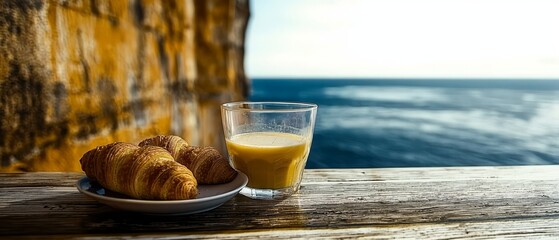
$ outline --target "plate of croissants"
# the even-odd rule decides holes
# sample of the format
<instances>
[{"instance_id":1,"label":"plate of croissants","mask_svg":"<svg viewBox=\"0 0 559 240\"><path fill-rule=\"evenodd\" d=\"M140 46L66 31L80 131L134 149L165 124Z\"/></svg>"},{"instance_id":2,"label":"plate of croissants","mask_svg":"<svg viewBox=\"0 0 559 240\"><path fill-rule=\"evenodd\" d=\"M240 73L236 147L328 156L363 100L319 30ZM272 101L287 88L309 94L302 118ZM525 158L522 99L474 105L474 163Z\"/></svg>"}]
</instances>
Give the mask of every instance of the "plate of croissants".
<instances>
[{"instance_id":1,"label":"plate of croissants","mask_svg":"<svg viewBox=\"0 0 559 240\"><path fill-rule=\"evenodd\" d=\"M198 213L215 209L235 196L247 185L248 179L246 175L232 168L226 158L221 155L215 148L207 147L190 146L186 141L177 136L157 136L143 140L138 145L122 142L117 142L97 147L85 153L80 160L81 166L86 176L76 182L77 189L84 194L102 203L118 209L150 214L169 215L181 215Z\"/></svg>"}]
</instances>

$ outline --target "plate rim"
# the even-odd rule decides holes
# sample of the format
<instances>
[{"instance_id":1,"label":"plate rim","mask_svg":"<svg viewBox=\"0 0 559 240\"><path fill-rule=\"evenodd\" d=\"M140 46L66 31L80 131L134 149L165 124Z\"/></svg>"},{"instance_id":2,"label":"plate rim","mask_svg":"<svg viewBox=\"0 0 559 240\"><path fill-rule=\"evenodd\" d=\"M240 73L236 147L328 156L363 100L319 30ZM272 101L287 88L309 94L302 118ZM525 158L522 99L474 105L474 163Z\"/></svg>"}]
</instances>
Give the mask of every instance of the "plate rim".
<instances>
[{"instance_id":1,"label":"plate rim","mask_svg":"<svg viewBox=\"0 0 559 240\"><path fill-rule=\"evenodd\" d=\"M164 204L192 204L215 200L225 197L231 193L238 192L247 185L248 181L248 177L242 172L238 171L238 175L232 182L240 177L242 182L237 187L232 190L216 195L209 196L201 198L188 199L182 200L146 200L129 198L125 198L111 197L93 193L81 187L80 183L85 181L92 182L87 176L81 178L74 183L79 192L91 197L109 201L124 203L143 204L161 205ZM217 186L215 185L206 185L209 186ZM230 182L223 184L229 184Z\"/></svg>"}]
</instances>

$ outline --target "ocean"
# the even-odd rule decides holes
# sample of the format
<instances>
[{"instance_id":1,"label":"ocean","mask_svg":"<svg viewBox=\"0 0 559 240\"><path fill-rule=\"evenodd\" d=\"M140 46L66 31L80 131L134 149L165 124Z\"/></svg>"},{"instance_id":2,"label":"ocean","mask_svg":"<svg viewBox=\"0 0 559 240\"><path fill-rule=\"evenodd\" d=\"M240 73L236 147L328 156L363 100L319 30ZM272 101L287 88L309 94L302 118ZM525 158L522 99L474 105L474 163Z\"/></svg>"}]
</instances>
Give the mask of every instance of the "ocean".
<instances>
[{"instance_id":1,"label":"ocean","mask_svg":"<svg viewBox=\"0 0 559 240\"><path fill-rule=\"evenodd\" d=\"M283 101L316 103L319 107L312 146L306 168L357 168L402 167L467 166L491 166L559 164L559 80L500 80L386 79L252 79L249 100L254 101Z\"/></svg>"}]
</instances>

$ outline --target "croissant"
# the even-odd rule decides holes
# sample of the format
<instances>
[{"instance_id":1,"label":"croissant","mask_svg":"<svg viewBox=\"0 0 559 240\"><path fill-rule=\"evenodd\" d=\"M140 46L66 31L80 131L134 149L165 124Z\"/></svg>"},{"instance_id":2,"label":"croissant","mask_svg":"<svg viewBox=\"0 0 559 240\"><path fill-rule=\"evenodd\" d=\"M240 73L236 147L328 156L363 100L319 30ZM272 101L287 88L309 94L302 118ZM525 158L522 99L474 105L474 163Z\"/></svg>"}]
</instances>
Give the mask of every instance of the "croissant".
<instances>
[{"instance_id":1,"label":"croissant","mask_svg":"<svg viewBox=\"0 0 559 240\"><path fill-rule=\"evenodd\" d=\"M152 145L164 148L173 156L176 161L185 166L192 171L199 184L220 184L230 182L237 176L237 171L230 166L228 160L219 153L219 151L211 147L205 147L189 146L187 142L178 136L157 136L145 140L139 143L140 146Z\"/></svg>"},{"instance_id":2,"label":"croissant","mask_svg":"<svg viewBox=\"0 0 559 240\"><path fill-rule=\"evenodd\" d=\"M190 170L175 161L168 151L162 148L153 146L147 146L139 147L132 144L120 142L117 142L106 145L97 147L85 153L80 160L82 169L91 180L96 181L104 187L110 190L124 194L134 198L141 199L178 200L195 198L198 193L197 186L197 182Z\"/></svg>"}]
</instances>

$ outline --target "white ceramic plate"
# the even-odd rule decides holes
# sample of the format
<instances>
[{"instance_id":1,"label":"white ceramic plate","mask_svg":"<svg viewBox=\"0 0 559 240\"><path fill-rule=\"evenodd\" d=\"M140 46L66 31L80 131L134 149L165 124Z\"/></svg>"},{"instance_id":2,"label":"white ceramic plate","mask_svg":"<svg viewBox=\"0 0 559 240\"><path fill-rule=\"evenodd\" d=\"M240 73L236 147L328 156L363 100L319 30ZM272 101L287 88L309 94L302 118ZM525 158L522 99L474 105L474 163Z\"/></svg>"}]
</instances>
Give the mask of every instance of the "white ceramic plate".
<instances>
[{"instance_id":1,"label":"white ceramic plate","mask_svg":"<svg viewBox=\"0 0 559 240\"><path fill-rule=\"evenodd\" d=\"M76 184L77 189L84 194L102 203L110 206L119 209L150 214L173 215L182 215L198 213L215 209L233 197L247 184L248 180L247 176L239 171L237 176L232 182L218 185L198 185L199 194L196 199L182 200L143 200L133 199L127 196L107 190L95 182L90 181L87 177L78 180Z\"/></svg>"}]
</instances>

